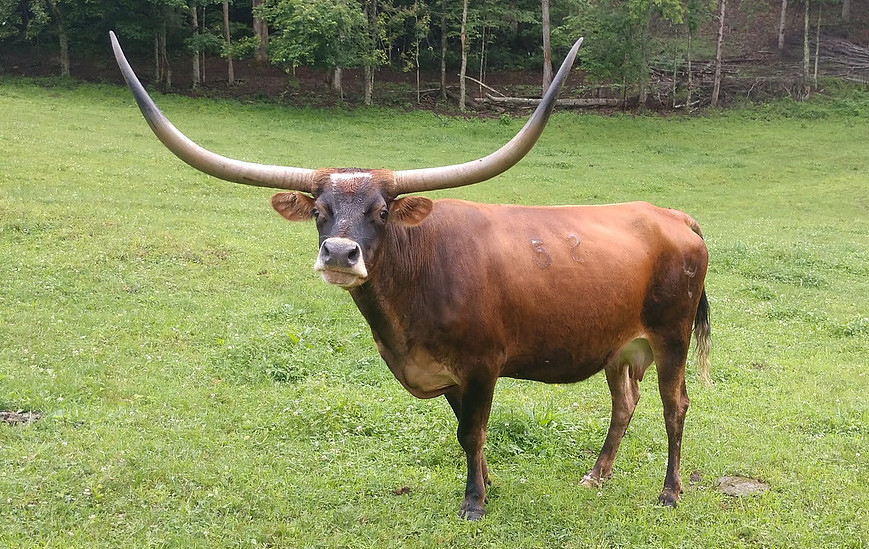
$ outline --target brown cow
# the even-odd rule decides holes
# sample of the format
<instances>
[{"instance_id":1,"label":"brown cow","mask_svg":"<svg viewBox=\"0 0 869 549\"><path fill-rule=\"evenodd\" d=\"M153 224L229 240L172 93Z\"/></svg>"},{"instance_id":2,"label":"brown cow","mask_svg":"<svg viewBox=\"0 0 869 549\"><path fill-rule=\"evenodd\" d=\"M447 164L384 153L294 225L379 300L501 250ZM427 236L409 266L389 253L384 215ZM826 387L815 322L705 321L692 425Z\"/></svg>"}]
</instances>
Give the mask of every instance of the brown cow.
<instances>
[{"instance_id":1,"label":"brown cow","mask_svg":"<svg viewBox=\"0 0 869 549\"><path fill-rule=\"evenodd\" d=\"M581 41L574 45L541 103L522 130L508 144L483 159L452 166L417 170L309 169L252 164L223 157L200 148L171 125L141 87L112 34L113 47L122 72L151 128L173 153L198 169L225 180L293 190L274 195L273 207L289 221L315 219L321 245L314 267L327 282L346 288L370 326L380 354L401 384L419 399L445 395L458 420L457 437L467 456L467 484L460 515L473 521L483 515L488 472L482 449L496 381L501 376L555 383L579 382L604 369L612 397L612 419L601 453L582 483L593 487L611 475L613 461L639 397L638 382L653 361L656 365L668 439L668 464L660 503L674 506L681 492L680 453L683 424L688 405L684 371L693 325L702 377L707 375L709 344L708 306L704 286L708 255L697 223L686 214L641 203L599 206L536 207L482 204L399 195L476 183L501 173L520 160L540 136Z\"/></svg>"}]
</instances>

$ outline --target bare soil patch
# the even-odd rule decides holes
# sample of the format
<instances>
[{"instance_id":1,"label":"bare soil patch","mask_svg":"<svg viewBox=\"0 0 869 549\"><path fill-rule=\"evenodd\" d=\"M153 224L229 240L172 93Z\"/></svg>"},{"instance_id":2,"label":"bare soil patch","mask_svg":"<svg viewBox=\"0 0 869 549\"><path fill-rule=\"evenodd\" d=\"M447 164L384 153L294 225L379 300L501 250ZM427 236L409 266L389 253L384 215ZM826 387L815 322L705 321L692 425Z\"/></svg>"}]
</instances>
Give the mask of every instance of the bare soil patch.
<instances>
[{"instance_id":1,"label":"bare soil patch","mask_svg":"<svg viewBox=\"0 0 869 549\"><path fill-rule=\"evenodd\" d=\"M740 497L763 494L769 490L769 485L759 480L748 477L740 476L727 476L719 479L719 488L724 494L735 497Z\"/></svg>"},{"instance_id":2,"label":"bare soil patch","mask_svg":"<svg viewBox=\"0 0 869 549\"><path fill-rule=\"evenodd\" d=\"M0 422L12 425L16 425L29 424L39 420L41 416L41 414L37 412L13 411L0 411Z\"/></svg>"}]
</instances>

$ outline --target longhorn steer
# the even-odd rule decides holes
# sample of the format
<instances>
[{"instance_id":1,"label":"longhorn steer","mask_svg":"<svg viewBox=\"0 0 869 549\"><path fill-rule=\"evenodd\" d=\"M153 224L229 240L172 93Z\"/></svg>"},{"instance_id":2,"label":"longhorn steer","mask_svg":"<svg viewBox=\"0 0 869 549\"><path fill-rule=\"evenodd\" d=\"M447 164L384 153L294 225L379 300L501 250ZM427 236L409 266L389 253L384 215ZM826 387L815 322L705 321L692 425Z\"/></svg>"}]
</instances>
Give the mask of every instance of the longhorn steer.
<instances>
[{"instance_id":1,"label":"longhorn steer","mask_svg":"<svg viewBox=\"0 0 869 549\"><path fill-rule=\"evenodd\" d=\"M684 213L641 203L598 206L526 207L399 196L407 193L472 184L506 171L531 149L544 127L582 39L570 51L543 100L521 131L504 147L482 159L458 165L416 170L308 169L251 164L223 157L200 148L175 129L157 108L137 80L112 33L113 48L125 78L151 128L171 151L197 169L226 180L292 190L275 194L271 203L280 214L293 222L315 218L321 247L314 267L328 283L346 288L369 325L381 356L404 388L421 399L444 395L458 418L458 440L466 454L468 477L460 515L473 521L483 515L488 472L483 449L496 380L502 376L556 383L576 382L604 370L612 397L612 419L599 457L581 483L592 487L611 475L613 461L639 397L638 382L653 361L656 365L668 440L668 463L660 503L674 506L681 492L680 451L684 419L689 403L685 385L685 366L693 325L702 377L707 375L709 343L708 306L704 286L708 255L697 223Z\"/></svg>"}]
</instances>

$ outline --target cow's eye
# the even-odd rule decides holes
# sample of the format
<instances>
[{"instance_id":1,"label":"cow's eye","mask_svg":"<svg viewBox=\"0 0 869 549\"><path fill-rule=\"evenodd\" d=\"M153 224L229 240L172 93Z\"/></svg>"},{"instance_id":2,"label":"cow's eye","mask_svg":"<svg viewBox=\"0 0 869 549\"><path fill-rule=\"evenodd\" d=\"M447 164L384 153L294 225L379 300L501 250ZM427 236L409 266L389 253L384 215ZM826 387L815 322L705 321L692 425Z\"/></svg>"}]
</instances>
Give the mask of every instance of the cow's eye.
<instances>
[{"instance_id":1,"label":"cow's eye","mask_svg":"<svg viewBox=\"0 0 869 549\"><path fill-rule=\"evenodd\" d=\"M311 216L316 220L318 219L320 215L320 211L316 208L313 208L311 211Z\"/></svg>"},{"instance_id":2,"label":"cow's eye","mask_svg":"<svg viewBox=\"0 0 869 549\"><path fill-rule=\"evenodd\" d=\"M381 221L385 222L387 221L389 216L389 212L387 209L383 209L380 213L380 217Z\"/></svg>"}]
</instances>

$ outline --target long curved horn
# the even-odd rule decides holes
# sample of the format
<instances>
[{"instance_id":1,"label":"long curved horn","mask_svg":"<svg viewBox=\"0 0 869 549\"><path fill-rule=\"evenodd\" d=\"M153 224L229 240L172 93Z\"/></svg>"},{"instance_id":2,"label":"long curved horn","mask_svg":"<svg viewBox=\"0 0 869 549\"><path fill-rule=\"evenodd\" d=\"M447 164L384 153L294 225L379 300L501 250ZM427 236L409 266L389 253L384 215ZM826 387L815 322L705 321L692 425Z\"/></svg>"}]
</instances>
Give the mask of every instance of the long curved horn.
<instances>
[{"instance_id":1,"label":"long curved horn","mask_svg":"<svg viewBox=\"0 0 869 549\"><path fill-rule=\"evenodd\" d=\"M314 170L300 168L258 164L231 159L211 152L194 143L174 127L154 103L134 73L123 52L114 33L110 31L110 37L115 57L123 75L143 115L155 134L168 149L186 163L197 169L220 179L244 184L308 192L312 192Z\"/></svg>"},{"instance_id":2,"label":"long curved horn","mask_svg":"<svg viewBox=\"0 0 869 549\"><path fill-rule=\"evenodd\" d=\"M457 187L477 183L491 178L505 171L514 165L530 151L543 131L555 104L555 100L572 66L579 47L583 41L581 37L575 43L567 55L542 100L522 129L503 147L483 158L461 164L431 168L396 171L394 193L399 194Z\"/></svg>"}]
</instances>

